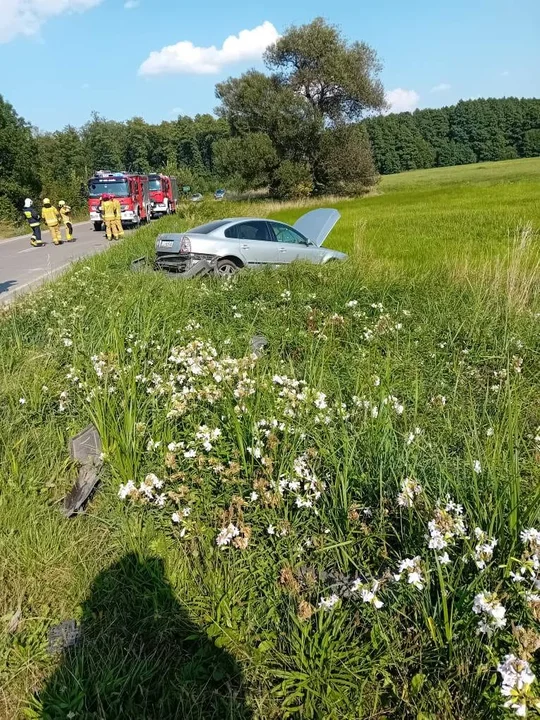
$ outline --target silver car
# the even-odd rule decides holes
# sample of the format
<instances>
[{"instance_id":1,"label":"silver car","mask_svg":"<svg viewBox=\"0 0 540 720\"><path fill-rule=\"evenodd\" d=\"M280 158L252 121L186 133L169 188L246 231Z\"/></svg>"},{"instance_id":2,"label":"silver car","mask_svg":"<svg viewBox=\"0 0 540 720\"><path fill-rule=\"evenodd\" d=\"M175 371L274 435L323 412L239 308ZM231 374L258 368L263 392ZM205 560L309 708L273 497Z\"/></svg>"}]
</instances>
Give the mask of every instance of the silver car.
<instances>
[{"instance_id":1,"label":"silver car","mask_svg":"<svg viewBox=\"0 0 540 720\"><path fill-rule=\"evenodd\" d=\"M336 209L317 209L304 214L293 226L274 220L243 217L218 220L194 228L184 233L168 233L159 235L156 241L156 264L159 268L194 275L198 265L211 263L214 270L221 275L231 275L243 267L252 268L287 264L299 259L317 264L323 264L332 260L345 260L348 255L322 247L324 242L340 217Z\"/></svg>"}]
</instances>

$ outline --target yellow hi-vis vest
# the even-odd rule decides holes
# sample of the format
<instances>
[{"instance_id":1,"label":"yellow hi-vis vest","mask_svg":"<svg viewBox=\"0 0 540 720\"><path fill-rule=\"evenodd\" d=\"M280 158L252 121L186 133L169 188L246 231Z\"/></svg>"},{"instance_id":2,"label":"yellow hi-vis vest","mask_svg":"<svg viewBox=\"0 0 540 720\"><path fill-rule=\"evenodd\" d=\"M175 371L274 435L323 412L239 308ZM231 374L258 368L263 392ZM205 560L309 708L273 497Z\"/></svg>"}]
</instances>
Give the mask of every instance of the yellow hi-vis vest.
<instances>
[{"instance_id":1,"label":"yellow hi-vis vest","mask_svg":"<svg viewBox=\"0 0 540 720\"><path fill-rule=\"evenodd\" d=\"M121 220L121 204L119 200L114 198L113 202L115 209L117 219Z\"/></svg>"},{"instance_id":2,"label":"yellow hi-vis vest","mask_svg":"<svg viewBox=\"0 0 540 720\"><path fill-rule=\"evenodd\" d=\"M62 217L63 222L66 223L71 222L71 207L67 205L65 205L60 208L60 213Z\"/></svg>"},{"instance_id":3,"label":"yellow hi-vis vest","mask_svg":"<svg viewBox=\"0 0 540 720\"><path fill-rule=\"evenodd\" d=\"M110 200L106 200L101 203L101 210L102 216L104 220L111 220L115 219L115 214L116 216L114 201Z\"/></svg>"},{"instance_id":4,"label":"yellow hi-vis vest","mask_svg":"<svg viewBox=\"0 0 540 720\"><path fill-rule=\"evenodd\" d=\"M41 213L42 217L45 222L49 227L59 225L58 210L53 205L49 207L43 207Z\"/></svg>"}]
</instances>

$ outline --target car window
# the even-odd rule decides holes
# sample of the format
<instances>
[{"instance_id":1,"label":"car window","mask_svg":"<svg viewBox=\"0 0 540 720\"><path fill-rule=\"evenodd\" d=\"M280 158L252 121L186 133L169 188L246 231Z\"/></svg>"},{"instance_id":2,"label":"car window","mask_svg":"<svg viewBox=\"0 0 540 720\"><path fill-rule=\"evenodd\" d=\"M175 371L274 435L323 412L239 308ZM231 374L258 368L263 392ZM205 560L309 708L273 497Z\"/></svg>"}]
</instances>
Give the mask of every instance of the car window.
<instances>
[{"instance_id":1,"label":"car window","mask_svg":"<svg viewBox=\"0 0 540 720\"><path fill-rule=\"evenodd\" d=\"M191 229L189 232L193 233L202 234L207 234L211 233L228 222L227 220L221 220L217 221L214 221Z\"/></svg>"},{"instance_id":2,"label":"car window","mask_svg":"<svg viewBox=\"0 0 540 720\"><path fill-rule=\"evenodd\" d=\"M302 235L292 228L283 224L275 222L270 223L273 232L278 242L285 243L301 244L306 245L308 241Z\"/></svg>"},{"instance_id":3,"label":"car window","mask_svg":"<svg viewBox=\"0 0 540 720\"><path fill-rule=\"evenodd\" d=\"M276 239L271 236L267 222L261 221L248 221L235 224L225 230L225 236L228 238L233 238L243 240L274 241Z\"/></svg>"}]
</instances>

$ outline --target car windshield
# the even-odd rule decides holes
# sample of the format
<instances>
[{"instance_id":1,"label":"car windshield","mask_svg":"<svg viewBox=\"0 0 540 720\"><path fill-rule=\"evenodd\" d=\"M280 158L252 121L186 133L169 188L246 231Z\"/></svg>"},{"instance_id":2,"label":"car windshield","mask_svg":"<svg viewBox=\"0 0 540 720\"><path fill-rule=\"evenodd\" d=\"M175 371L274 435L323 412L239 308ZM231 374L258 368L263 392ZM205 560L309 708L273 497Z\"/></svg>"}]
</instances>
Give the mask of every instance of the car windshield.
<instances>
[{"instance_id":1,"label":"car windshield","mask_svg":"<svg viewBox=\"0 0 540 720\"><path fill-rule=\"evenodd\" d=\"M193 228L188 232L192 233L201 234L209 234L221 227L230 221L225 220L216 221L212 222Z\"/></svg>"},{"instance_id":2,"label":"car windshield","mask_svg":"<svg viewBox=\"0 0 540 720\"><path fill-rule=\"evenodd\" d=\"M150 178L149 181L149 190L152 191L160 191L162 190L161 179L157 178L153 179L154 178Z\"/></svg>"},{"instance_id":3,"label":"car windshield","mask_svg":"<svg viewBox=\"0 0 540 720\"><path fill-rule=\"evenodd\" d=\"M98 181L89 181L89 197L93 198L97 198L106 193L109 194L113 194L117 197L129 197L129 188L127 182L123 181L98 180Z\"/></svg>"}]
</instances>

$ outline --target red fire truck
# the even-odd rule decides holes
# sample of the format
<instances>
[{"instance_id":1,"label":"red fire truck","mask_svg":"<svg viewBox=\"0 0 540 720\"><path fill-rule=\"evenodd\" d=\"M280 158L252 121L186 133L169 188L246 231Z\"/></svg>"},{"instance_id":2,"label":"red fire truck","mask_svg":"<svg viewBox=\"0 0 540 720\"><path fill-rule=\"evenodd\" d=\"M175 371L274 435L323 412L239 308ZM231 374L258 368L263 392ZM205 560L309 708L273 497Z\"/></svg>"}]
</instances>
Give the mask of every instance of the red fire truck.
<instances>
[{"instance_id":1,"label":"red fire truck","mask_svg":"<svg viewBox=\"0 0 540 720\"><path fill-rule=\"evenodd\" d=\"M96 231L101 231L103 224L98 208L103 194L111 194L120 200L122 224L138 227L141 223L150 221L152 209L149 189L148 176L138 175L121 172L97 171L88 183L89 208L90 218Z\"/></svg>"},{"instance_id":2,"label":"red fire truck","mask_svg":"<svg viewBox=\"0 0 540 720\"><path fill-rule=\"evenodd\" d=\"M179 196L178 191L178 186L176 178L160 174L154 173L148 175L149 181L149 186L152 205L152 216L158 217L163 215L175 213L177 208L178 200Z\"/></svg>"}]
</instances>

